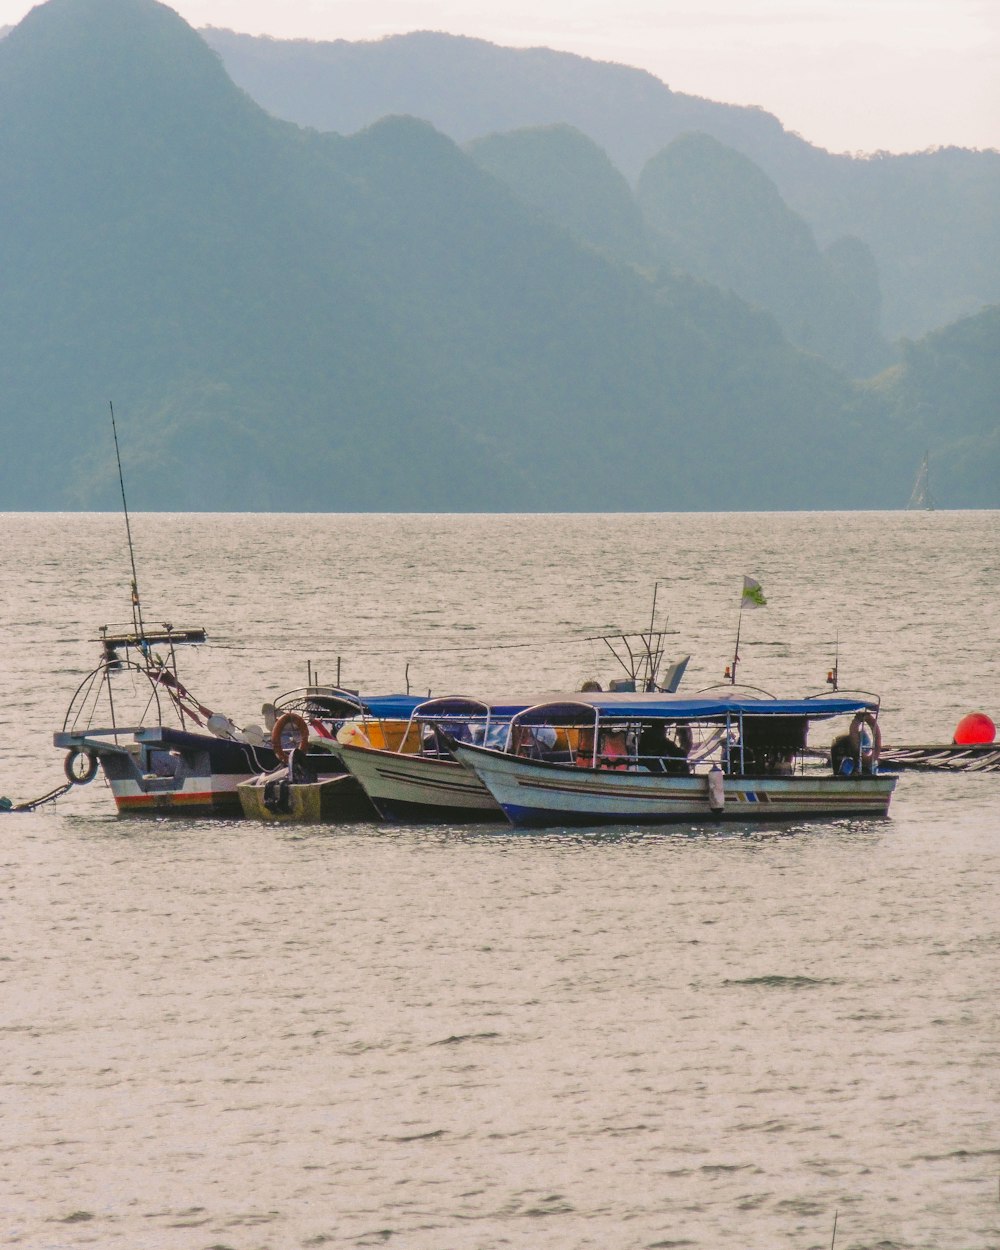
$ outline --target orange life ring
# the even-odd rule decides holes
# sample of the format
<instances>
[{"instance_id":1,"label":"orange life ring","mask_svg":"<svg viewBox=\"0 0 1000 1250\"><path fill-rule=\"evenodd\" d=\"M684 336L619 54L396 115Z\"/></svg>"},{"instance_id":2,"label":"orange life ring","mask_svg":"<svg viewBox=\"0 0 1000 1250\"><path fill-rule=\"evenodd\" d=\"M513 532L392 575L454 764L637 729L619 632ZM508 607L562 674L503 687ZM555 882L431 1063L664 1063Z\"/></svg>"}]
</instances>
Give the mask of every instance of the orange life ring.
<instances>
[{"instance_id":1,"label":"orange life ring","mask_svg":"<svg viewBox=\"0 0 1000 1250\"><path fill-rule=\"evenodd\" d=\"M308 746L309 728L305 720L297 714L289 712L281 715L275 723L271 736L272 747L279 761L284 764L288 764L288 752L285 748L282 741L285 729L292 729L298 734L298 749L305 751Z\"/></svg>"},{"instance_id":2,"label":"orange life ring","mask_svg":"<svg viewBox=\"0 0 1000 1250\"><path fill-rule=\"evenodd\" d=\"M861 735L862 727L867 727L870 734L872 743L871 754L873 765L878 762L882 742L881 731L876 718L871 712L863 711L856 714L851 723L849 733L853 749L856 756L860 756L861 750Z\"/></svg>"}]
</instances>

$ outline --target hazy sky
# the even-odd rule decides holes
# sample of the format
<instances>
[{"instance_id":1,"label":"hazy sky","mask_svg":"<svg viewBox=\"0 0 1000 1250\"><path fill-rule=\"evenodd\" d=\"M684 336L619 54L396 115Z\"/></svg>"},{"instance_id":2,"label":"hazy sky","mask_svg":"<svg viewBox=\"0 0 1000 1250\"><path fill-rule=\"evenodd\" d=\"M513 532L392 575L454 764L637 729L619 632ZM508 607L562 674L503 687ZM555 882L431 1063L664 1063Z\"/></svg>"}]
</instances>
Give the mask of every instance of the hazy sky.
<instances>
[{"instance_id":1,"label":"hazy sky","mask_svg":"<svg viewBox=\"0 0 1000 1250\"><path fill-rule=\"evenodd\" d=\"M194 26L213 25L279 37L370 39L393 33L429 29L480 37L511 46L542 45L646 68L678 90L729 102L761 105L807 139L835 151L918 150L941 144L1000 148L1000 0L504 0L225 0L180 0L172 6ZM0 24L16 23L32 5L21 0L0 0Z\"/></svg>"}]
</instances>

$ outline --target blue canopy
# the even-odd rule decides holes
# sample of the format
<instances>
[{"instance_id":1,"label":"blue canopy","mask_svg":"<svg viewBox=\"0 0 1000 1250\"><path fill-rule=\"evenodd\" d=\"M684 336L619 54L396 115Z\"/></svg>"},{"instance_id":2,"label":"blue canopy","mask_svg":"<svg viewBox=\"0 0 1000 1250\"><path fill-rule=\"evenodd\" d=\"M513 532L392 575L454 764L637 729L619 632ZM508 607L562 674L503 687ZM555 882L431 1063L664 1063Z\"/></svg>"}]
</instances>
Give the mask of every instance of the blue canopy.
<instances>
[{"instance_id":1,"label":"blue canopy","mask_svg":"<svg viewBox=\"0 0 1000 1250\"><path fill-rule=\"evenodd\" d=\"M510 696L479 701L466 696L445 696L440 701L409 695L362 695L359 700L369 715L381 719L408 719L422 704L421 715L448 717L462 714L483 716L488 708L491 717L506 718L520 714L520 719L541 723L548 716L560 716L565 723L573 723L572 717L581 718L592 708L603 719L685 721L721 721L740 716L801 717L813 720L878 710L878 700L857 696L821 695L810 698L779 698L734 691L720 694L672 695L658 692L646 693L581 692L522 697Z\"/></svg>"},{"instance_id":2,"label":"blue canopy","mask_svg":"<svg viewBox=\"0 0 1000 1250\"><path fill-rule=\"evenodd\" d=\"M397 694L387 695L361 695L358 700L363 710L376 719L401 720L409 719L415 708L426 701L426 697Z\"/></svg>"},{"instance_id":3,"label":"blue canopy","mask_svg":"<svg viewBox=\"0 0 1000 1250\"><path fill-rule=\"evenodd\" d=\"M593 711L602 719L724 722L741 716L760 717L798 717L812 720L852 714L861 711L877 712L878 702L867 698L823 695L812 698L777 698L734 692L727 694L711 694L682 696L659 693L582 693L535 705L518 717L521 722L542 723L577 723L582 719L591 720Z\"/></svg>"}]
</instances>

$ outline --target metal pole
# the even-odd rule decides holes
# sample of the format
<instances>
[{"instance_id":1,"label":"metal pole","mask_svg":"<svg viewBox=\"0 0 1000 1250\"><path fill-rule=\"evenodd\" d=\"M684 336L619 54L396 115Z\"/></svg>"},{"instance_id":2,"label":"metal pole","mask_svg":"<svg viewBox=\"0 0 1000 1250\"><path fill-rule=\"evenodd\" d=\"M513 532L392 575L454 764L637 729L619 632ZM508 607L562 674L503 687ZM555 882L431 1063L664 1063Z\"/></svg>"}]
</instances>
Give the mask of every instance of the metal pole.
<instances>
[{"instance_id":1,"label":"metal pole","mask_svg":"<svg viewBox=\"0 0 1000 1250\"><path fill-rule=\"evenodd\" d=\"M131 590L133 623L138 639L143 639L144 631L138 585L133 543L131 534L129 513L127 505L113 405L110 400L109 403L119 478L126 528L132 575Z\"/></svg>"},{"instance_id":2,"label":"metal pole","mask_svg":"<svg viewBox=\"0 0 1000 1250\"><path fill-rule=\"evenodd\" d=\"M742 613L742 600L738 620L738 627L731 672L731 684L736 685L736 677L737 667L739 660L739 645L741 629Z\"/></svg>"}]
</instances>

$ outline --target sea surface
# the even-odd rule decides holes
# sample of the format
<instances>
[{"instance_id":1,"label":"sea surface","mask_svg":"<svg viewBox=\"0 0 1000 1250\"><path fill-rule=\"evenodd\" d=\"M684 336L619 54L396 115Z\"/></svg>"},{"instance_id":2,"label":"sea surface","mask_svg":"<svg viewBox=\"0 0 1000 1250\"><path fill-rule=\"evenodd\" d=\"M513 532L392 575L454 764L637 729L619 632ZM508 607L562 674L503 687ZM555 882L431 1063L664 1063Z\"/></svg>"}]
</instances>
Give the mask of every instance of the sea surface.
<instances>
[{"instance_id":1,"label":"sea surface","mask_svg":"<svg viewBox=\"0 0 1000 1250\"><path fill-rule=\"evenodd\" d=\"M495 827L288 826L178 818L118 818L102 778L31 814L0 815L0 1244L15 1246L262 1250L385 1246L411 1250L724 1250L993 1250L1000 1245L1000 775L903 775L888 820L528 834ZM133 515L132 528L145 619L206 627L210 641L181 655L181 674L202 702L244 724L260 720L260 703L306 683L307 669L365 690L461 693L562 690L620 675L600 633L649 627L654 583L669 658L692 653L682 690L718 683L733 652L743 574L761 581L768 605L742 614L740 678L779 694L819 691L836 657L842 687L879 692L888 743L948 742L961 715L979 709L1000 720L1000 512L859 514L539 515ZM62 759L50 744L74 689L97 660L97 626L127 620L131 574L122 516L11 514L3 516L0 793L24 802L61 783Z\"/></svg>"}]
</instances>

